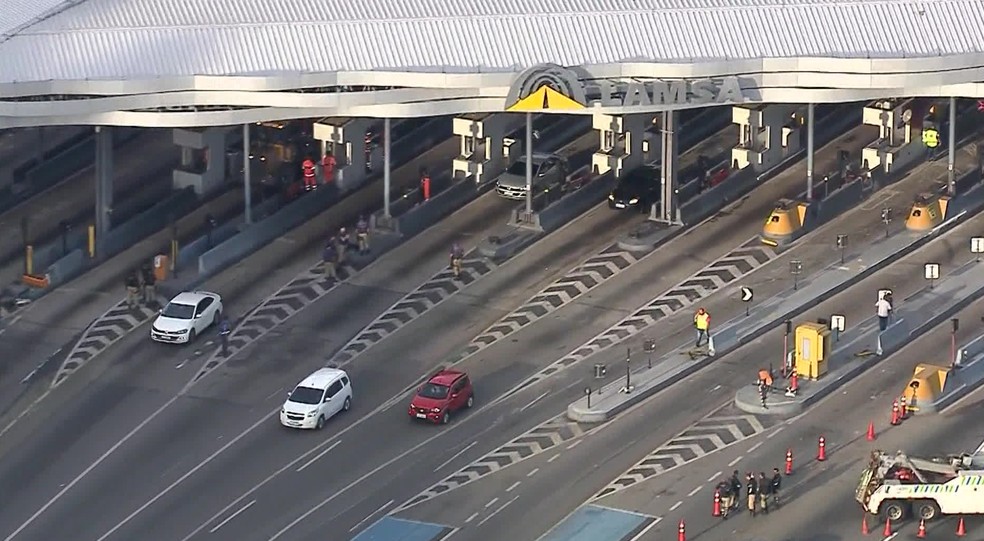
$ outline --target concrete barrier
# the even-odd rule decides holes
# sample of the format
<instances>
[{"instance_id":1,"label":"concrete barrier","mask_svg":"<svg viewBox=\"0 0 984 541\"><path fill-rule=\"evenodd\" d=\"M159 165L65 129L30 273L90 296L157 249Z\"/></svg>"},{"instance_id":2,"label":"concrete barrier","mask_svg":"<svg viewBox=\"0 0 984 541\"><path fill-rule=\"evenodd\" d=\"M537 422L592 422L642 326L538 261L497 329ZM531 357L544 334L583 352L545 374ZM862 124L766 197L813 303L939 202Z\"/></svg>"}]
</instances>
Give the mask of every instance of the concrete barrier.
<instances>
[{"instance_id":1,"label":"concrete barrier","mask_svg":"<svg viewBox=\"0 0 984 541\"><path fill-rule=\"evenodd\" d=\"M207 251L231 238L240 232L243 222L243 215L239 214L231 220L227 220L212 231L211 235L201 234L191 239L179 243L179 249L175 265L175 269L182 269L192 265L197 265L199 257ZM280 195L266 199L253 207L253 220L262 220L274 213L283 206L283 199Z\"/></svg>"},{"instance_id":2,"label":"concrete barrier","mask_svg":"<svg viewBox=\"0 0 984 541\"><path fill-rule=\"evenodd\" d=\"M151 234L167 226L170 221L191 211L198 203L198 199L193 189L189 187L173 193L171 196L136 216L127 222L116 227L104 235L101 240L97 240L98 251L97 258L102 261L116 255Z\"/></svg>"},{"instance_id":3,"label":"concrete barrier","mask_svg":"<svg viewBox=\"0 0 984 541\"><path fill-rule=\"evenodd\" d=\"M418 234L477 198L488 190L491 184L487 183L481 185L477 184L469 177L451 185L429 200L410 209L396 219L394 228L397 233L407 238ZM450 177L446 178L450 182Z\"/></svg>"},{"instance_id":4,"label":"concrete barrier","mask_svg":"<svg viewBox=\"0 0 984 541\"><path fill-rule=\"evenodd\" d=\"M48 289L54 288L66 283L73 278L81 274L85 269L87 257L84 251L80 249L75 249L48 266L45 273L49 279L49 284Z\"/></svg>"}]
</instances>

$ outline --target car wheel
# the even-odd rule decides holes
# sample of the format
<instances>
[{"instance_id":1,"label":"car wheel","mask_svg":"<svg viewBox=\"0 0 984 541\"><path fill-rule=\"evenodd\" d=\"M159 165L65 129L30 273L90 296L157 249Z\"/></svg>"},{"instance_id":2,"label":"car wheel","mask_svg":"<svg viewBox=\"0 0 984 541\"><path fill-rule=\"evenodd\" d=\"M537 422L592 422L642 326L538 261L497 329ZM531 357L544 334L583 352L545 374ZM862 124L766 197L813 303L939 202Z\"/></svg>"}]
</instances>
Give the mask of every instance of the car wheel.
<instances>
[{"instance_id":1,"label":"car wheel","mask_svg":"<svg viewBox=\"0 0 984 541\"><path fill-rule=\"evenodd\" d=\"M899 501L889 500L883 504L882 513L883 517L897 523L903 520L907 515L907 504Z\"/></svg>"},{"instance_id":2,"label":"car wheel","mask_svg":"<svg viewBox=\"0 0 984 541\"><path fill-rule=\"evenodd\" d=\"M217 310L214 314L212 319L210 325L217 325L219 322L221 318L221 312Z\"/></svg>"},{"instance_id":3,"label":"car wheel","mask_svg":"<svg viewBox=\"0 0 984 541\"><path fill-rule=\"evenodd\" d=\"M441 424L448 424L450 420L450 413L447 411L445 411L441 418Z\"/></svg>"},{"instance_id":4,"label":"car wheel","mask_svg":"<svg viewBox=\"0 0 984 541\"><path fill-rule=\"evenodd\" d=\"M347 397L344 402L342 407L342 411L345 412L349 411L351 407L351 397Z\"/></svg>"},{"instance_id":5,"label":"car wheel","mask_svg":"<svg viewBox=\"0 0 984 541\"><path fill-rule=\"evenodd\" d=\"M196 338L197 334L195 329L191 329L189 332L188 344L189 343L193 342Z\"/></svg>"},{"instance_id":6,"label":"car wheel","mask_svg":"<svg viewBox=\"0 0 984 541\"><path fill-rule=\"evenodd\" d=\"M325 422L325 418L324 415L320 415L317 420L316 427L317 430L321 430L324 426Z\"/></svg>"},{"instance_id":7,"label":"car wheel","mask_svg":"<svg viewBox=\"0 0 984 541\"><path fill-rule=\"evenodd\" d=\"M469 396L467 401L466 404L466 408L472 408L474 404L474 395L470 395L472 396Z\"/></svg>"},{"instance_id":8,"label":"car wheel","mask_svg":"<svg viewBox=\"0 0 984 541\"><path fill-rule=\"evenodd\" d=\"M921 519L930 522L939 518L940 514L939 506L933 501L929 500L924 500L915 503L914 506L916 509L916 515Z\"/></svg>"}]
</instances>

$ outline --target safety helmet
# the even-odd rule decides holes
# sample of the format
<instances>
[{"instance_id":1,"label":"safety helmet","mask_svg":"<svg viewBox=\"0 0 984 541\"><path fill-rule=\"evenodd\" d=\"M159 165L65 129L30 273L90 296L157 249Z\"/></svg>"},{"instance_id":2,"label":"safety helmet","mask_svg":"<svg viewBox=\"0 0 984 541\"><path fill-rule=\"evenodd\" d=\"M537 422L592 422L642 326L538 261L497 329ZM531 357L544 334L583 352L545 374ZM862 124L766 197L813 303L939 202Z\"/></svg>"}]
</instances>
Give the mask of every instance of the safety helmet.
<instances>
[{"instance_id":1,"label":"safety helmet","mask_svg":"<svg viewBox=\"0 0 984 541\"><path fill-rule=\"evenodd\" d=\"M347 228L343 227L341 228L340 229L340 234L344 234L346 233L346 229Z\"/></svg>"}]
</instances>

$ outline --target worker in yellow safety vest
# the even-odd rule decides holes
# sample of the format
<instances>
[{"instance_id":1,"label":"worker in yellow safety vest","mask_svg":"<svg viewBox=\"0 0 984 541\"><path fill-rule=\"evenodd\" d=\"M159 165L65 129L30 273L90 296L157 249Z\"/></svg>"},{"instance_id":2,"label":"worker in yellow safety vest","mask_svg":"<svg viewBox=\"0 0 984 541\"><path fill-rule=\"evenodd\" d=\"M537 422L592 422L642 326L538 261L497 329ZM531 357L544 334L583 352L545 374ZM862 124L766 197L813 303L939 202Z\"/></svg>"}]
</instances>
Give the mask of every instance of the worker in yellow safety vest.
<instances>
[{"instance_id":1,"label":"worker in yellow safety vest","mask_svg":"<svg viewBox=\"0 0 984 541\"><path fill-rule=\"evenodd\" d=\"M710 314L702 307L696 311L694 318L694 324L697 331L697 339L695 347L700 347L703 338L709 340L709 334Z\"/></svg>"},{"instance_id":2,"label":"worker in yellow safety vest","mask_svg":"<svg viewBox=\"0 0 984 541\"><path fill-rule=\"evenodd\" d=\"M939 146L940 142L940 136L938 131L934 128L928 127L930 128L925 128L922 132L922 140L926 147L933 149Z\"/></svg>"}]
</instances>

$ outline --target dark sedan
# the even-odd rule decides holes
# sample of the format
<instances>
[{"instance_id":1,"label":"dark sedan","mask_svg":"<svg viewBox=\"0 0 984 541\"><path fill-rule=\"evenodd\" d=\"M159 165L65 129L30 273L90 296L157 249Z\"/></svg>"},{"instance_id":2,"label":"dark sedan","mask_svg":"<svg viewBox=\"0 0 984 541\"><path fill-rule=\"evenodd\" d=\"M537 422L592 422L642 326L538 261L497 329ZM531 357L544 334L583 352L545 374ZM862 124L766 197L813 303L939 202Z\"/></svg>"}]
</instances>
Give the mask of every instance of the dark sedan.
<instances>
[{"instance_id":1,"label":"dark sedan","mask_svg":"<svg viewBox=\"0 0 984 541\"><path fill-rule=\"evenodd\" d=\"M608 204L610 208L615 209L637 208L641 212L648 212L652 205L658 202L660 197L660 188L659 169L647 165L619 180L615 187L609 195Z\"/></svg>"}]
</instances>

